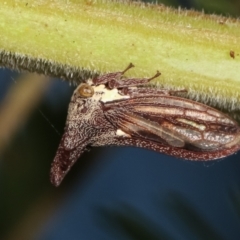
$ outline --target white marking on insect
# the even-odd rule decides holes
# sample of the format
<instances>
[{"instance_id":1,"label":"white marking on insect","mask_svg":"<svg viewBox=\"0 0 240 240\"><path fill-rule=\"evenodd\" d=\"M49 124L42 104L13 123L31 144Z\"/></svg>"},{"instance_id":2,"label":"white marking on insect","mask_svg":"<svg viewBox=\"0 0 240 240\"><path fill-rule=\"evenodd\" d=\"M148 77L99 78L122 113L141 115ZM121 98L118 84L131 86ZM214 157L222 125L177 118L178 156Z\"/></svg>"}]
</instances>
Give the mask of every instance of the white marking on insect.
<instances>
[{"instance_id":1,"label":"white marking on insect","mask_svg":"<svg viewBox=\"0 0 240 240\"><path fill-rule=\"evenodd\" d=\"M138 106L134 107L134 109L140 112L145 112L158 114L169 115L182 115L184 114L184 110L183 109L171 108L167 108L163 106L164 107L145 106Z\"/></svg>"},{"instance_id":2,"label":"white marking on insect","mask_svg":"<svg viewBox=\"0 0 240 240\"><path fill-rule=\"evenodd\" d=\"M206 126L202 124L199 124L193 121L188 120L186 119L178 118L177 121L187 124L193 127L195 127L202 131L204 131L206 128Z\"/></svg>"},{"instance_id":3,"label":"white marking on insect","mask_svg":"<svg viewBox=\"0 0 240 240\"><path fill-rule=\"evenodd\" d=\"M116 134L118 136L131 137L131 136L120 129L117 129Z\"/></svg>"},{"instance_id":4,"label":"white marking on insect","mask_svg":"<svg viewBox=\"0 0 240 240\"><path fill-rule=\"evenodd\" d=\"M122 99L128 99L129 97L130 96L125 96L121 95L118 93L118 89L114 89L110 90L105 87L105 85L100 85L98 86L93 86L94 90L94 95L92 97L93 100L100 100L105 103L106 102Z\"/></svg>"}]
</instances>

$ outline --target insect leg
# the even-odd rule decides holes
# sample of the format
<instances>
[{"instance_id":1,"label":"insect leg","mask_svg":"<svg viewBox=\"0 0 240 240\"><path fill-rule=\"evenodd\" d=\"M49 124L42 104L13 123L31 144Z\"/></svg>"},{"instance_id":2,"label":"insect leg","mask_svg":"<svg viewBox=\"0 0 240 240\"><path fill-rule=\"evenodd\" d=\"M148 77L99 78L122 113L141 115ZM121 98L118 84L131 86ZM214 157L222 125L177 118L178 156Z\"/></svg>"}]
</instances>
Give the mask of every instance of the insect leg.
<instances>
[{"instance_id":1,"label":"insect leg","mask_svg":"<svg viewBox=\"0 0 240 240\"><path fill-rule=\"evenodd\" d=\"M107 86L109 89L118 88L131 87L144 85L148 83L153 79L156 78L162 74L158 71L157 72L153 77L149 78L138 78L120 79L112 79L108 81L107 82Z\"/></svg>"},{"instance_id":2,"label":"insect leg","mask_svg":"<svg viewBox=\"0 0 240 240\"><path fill-rule=\"evenodd\" d=\"M184 89L180 90L174 90L160 89L153 87L132 88L125 87L123 88L118 90L118 93L122 95L128 95L131 97L144 97L151 96L168 95L177 95L180 93L187 93L187 90Z\"/></svg>"}]
</instances>

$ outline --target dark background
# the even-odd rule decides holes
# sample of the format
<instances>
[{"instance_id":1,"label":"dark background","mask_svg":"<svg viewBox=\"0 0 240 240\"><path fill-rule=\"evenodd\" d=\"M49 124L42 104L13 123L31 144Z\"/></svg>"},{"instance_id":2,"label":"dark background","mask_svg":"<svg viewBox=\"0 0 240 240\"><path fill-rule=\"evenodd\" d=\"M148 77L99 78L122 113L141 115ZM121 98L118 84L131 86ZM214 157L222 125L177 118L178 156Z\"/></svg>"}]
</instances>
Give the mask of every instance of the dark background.
<instances>
[{"instance_id":1,"label":"dark background","mask_svg":"<svg viewBox=\"0 0 240 240\"><path fill-rule=\"evenodd\" d=\"M215 161L207 163L185 161L147 150L127 147L116 147L94 148L84 154L73 168L59 188L52 187L49 180L49 169L61 137L41 114L41 111L56 129L62 134L65 122L68 104L74 87L69 87L68 83L55 79L51 83L40 104L12 138L11 142L0 157L0 239L36 239L41 240L84 239L221 239L240 239L240 157L239 153L219 161ZM200 10L206 7L205 12L214 12L229 15L239 16L240 9L238 1L195 1L170 1L175 6L189 7L194 6ZM13 79L17 79L17 74L9 70L0 70L0 101L2 101L10 88L14 85Z\"/></svg>"}]
</instances>

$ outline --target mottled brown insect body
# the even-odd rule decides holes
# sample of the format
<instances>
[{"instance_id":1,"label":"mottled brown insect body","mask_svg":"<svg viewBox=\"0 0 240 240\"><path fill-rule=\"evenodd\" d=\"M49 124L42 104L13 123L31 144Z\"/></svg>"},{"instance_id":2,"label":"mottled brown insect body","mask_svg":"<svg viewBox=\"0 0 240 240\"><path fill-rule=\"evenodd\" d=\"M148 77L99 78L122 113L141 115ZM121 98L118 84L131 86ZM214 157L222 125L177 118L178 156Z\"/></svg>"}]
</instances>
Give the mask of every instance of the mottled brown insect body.
<instances>
[{"instance_id":1,"label":"mottled brown insect body","mask_svg":"<svg viewBox=\"0 0 240 240\"><path fill-rule=\"evenodd\" d=\"M62 138L51 168L51 181L56 187L60 184L66 174L79 157L85 151L87 146L104 146L109 145L142 147L185 159L203 161L218 159L230 155L240 149L240 129L236 122L227 116L220 112L203 104L179 97L175 96L178 91L170 91L163 89L152 88L145 86L149 81L155 77L160 76L159 72L153 77L140 79L136 78L126 79L122 77L125 71L133 66L131 63L126 70L119 72L106 74L81 84L77 88L74 92L69 105L68 115L66 123L65 132Z\"/></svg>"}]
</instances>

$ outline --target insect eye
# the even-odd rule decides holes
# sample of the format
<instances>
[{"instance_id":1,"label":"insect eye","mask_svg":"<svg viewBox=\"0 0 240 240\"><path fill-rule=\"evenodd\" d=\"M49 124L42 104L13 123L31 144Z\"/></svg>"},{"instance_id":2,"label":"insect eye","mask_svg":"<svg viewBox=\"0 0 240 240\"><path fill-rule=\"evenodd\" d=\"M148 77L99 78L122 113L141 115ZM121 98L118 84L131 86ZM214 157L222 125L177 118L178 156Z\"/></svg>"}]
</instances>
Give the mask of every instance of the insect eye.
<instances>
[{"instance_id":1,"label":"insect eye","mask_svg":"<svg viewBox=\"0 0 240 240\"><path fill-rule=\"evenodd\" d=\"M78 92L82 98L83 97L88 98L93 96L94 92L94 91L93 87L87 84L83 84L79 87Z\"/></svg>"}]
</instances>

